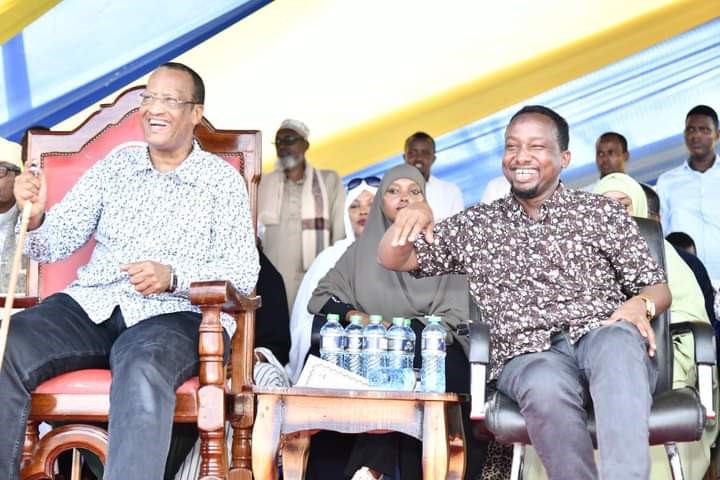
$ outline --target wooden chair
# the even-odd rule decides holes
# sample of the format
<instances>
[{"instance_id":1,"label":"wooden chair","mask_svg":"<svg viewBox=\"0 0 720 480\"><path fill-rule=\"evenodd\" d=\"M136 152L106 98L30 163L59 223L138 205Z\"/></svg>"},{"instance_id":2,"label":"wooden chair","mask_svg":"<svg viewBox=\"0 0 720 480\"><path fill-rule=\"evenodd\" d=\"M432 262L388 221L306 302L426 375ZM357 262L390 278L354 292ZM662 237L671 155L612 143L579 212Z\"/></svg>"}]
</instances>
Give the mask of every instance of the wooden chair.
<instances>
[{"instance_id":1,"label":"wooden chair","mask_svg":"<svg viewBox=\"0 0 720 480\"><path fill-rule=\"evenodd\" d=\"M197 423L201 441L201 459L200 478L252 478L250 466L250 439L254 413L251 389L252 380L254 323L255 309L260 306L260 298L241 296L228 281L194 282L190 290L191 302L202 309L199 346L200 366L199 376L188 381L177 390L175 423ZM59 453L70 448L82 448L96 453L104 463L107 452L107 432L81 422L107 422L109 403L110 372L106 370L82 370L61 375L42 383L32 395L32 403L23 452L21 477L25 479L51 478L53 465ZM139 117L140 95L145 87L137 87L124 92L111 104L104 105L75 130L70 132L29 131L25 156L40 165L48 179L48 208L59 201L80 176L99 159L126 142L142 142L143 137ZM218 154L238 169L246 180L254 226L256 222L256 200L261 171L261 139L259 131L217 130L204 118L195 131L196 138L205 150ZM88 261L95 240L91 240L69 258L57 263L41 265L31 263L27 276L26 297L16 298L14 308L27 307L62 289L75 278L77 268ZM223 331L220 321L220 311L235 314L238 328L232 340L231 366L232 380L228 391L226 387L226 370L223 364ZM224 427L226 419L226 395L231 395L242 408L231 418L234 429L233 464L229 471L227 467ZM53 430L41 439L38 438L38 424L43 421L74 422Z\"/></svg>"}]
</instances>

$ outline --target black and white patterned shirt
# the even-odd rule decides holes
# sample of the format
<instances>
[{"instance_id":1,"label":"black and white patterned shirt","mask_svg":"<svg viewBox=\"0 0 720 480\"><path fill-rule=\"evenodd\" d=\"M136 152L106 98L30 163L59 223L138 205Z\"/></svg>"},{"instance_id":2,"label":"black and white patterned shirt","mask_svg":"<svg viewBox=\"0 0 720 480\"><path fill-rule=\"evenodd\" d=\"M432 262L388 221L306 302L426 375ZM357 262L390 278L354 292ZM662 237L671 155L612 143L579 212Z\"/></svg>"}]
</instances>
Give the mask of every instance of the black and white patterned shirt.
<instances>
[{"instance_id":1,"label":"black and white patterned shirt","mask_svg":"<svg viewBox=\"0 0 720 480\"><path fill-rule=\"evenodd\" d=\"M118 150L96 164L84 174L62 200L48 211L41 226L28 234L25 252L39 262L53 262L68 256L81 246L94 234L97 242L89 262L78 270L78 278L64 290L82 306L93 321L99 323L109 318L115 306L120 305L127 327L154 315L182 311L200 311L188 301L190 282L204 280L230 280L241 293L248 294L255 286L259 269L258 255L251 222L246 186L240 174L223 159L202 150L196 142L192 151L182 164L170 172L160 173L153 167L146 147L132 146ZM179 279L175 292L143 296L134 289L119 265L148 260L172 266ZM223 314L222 323L228 333L233 334L235 326L232 316Z\"/></svg>"},{"instance_id":2,"label":"black and white patterned shirt","mask_svg":"<svg viewBox=\"0 0 720 480\"><path fill-rule=\"evenodd\" d=\"M538 220L531 219L511 194L488 205L479 204L434 226L434 243L430 246L422 235L415 243L419 268L414 274L424 276L452 273L467 274L472 299L479 305L482 317L491 326L491 378L496 378L505 362L518 354L548 350L554 333L567 331L573 343L607 318L628 298L637 294L643 287L665 282L665 274L653 259L635 224L620 203L602 196L561 187L541 206Z\"/></svg>"}]
</instances>

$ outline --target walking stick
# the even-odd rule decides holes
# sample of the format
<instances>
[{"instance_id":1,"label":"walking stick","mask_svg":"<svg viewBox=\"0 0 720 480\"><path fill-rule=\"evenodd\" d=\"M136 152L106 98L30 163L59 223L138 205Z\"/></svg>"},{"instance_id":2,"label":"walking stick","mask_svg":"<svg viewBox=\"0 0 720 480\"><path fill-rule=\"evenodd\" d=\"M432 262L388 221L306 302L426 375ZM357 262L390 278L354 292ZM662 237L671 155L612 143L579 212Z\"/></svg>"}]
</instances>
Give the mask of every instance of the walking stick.
<instances>
[{"instance_id":1,"label":"walking stick","mask_svg":"<svg viewBox=\"0 0 720 480\"><path fill-rule=\"evenodd\" d=\"M9 281L8 290L4 306L2 322L0 326L0 372L2 368L9 329L17 282L22 259L23 248L28 228L32 205L31 201L26 201L22 212L20 229L17 242L17 246L13 260L11 273Z\"/></svg>"}]
</instances>

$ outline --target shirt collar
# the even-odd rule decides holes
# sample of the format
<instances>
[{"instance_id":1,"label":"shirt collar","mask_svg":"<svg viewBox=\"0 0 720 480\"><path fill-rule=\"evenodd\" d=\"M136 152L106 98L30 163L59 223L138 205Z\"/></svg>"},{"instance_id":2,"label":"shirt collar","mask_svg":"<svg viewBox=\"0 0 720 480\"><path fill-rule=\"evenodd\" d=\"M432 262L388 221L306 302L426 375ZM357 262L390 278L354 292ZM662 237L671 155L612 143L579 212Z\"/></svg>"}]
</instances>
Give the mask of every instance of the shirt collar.
<instances>
[{"instance_id":1,"label":"shirt collar","mask_svg":"<svg viewBox=\"0 0 720 480\"><path fill-rule=\"evenodd\" d=\"M536 220L529 217L520 203L513 194L506 196L509 217L516 219L522 219L527 222L539 223L544 221L550 211L567 203L567 190L561 180L556 189L551 196L540 205L538 218Z\"/></svg>"},{"instance_id":2,"label":"shirt collar","mask_svg":"<svg viewBox=\"0 0 720 480\"><path fill-rule=\"evenodd\" d=\"M698 173L698 174L718 171L719 173L720 171L720 167L718 167L718 162L719 164L720 159L717 153L716 152L715 159L715 160L713 164L709 169L704 172L699 172L691 168L689 164L689 158L684 161L682 165L684 170Z\"/></svg>"},{"instance_id":3,"label":"shirt collar","mask_svg":"<svg viewBox=\"0 0 720 480\"><path fill-rule=\"evenodd\" d=\"M141 149L141 153L136 157L130 169L137 172L144 171L152 171L162 175L174 176L181 181L192 185L197 184L201 170L199 166L200 158L203 151L196 139L193 139L192 150L186 159L177 167L174 170L164 173L157 172L152 164L148 147Z\"/></svg>"}]
</instances>

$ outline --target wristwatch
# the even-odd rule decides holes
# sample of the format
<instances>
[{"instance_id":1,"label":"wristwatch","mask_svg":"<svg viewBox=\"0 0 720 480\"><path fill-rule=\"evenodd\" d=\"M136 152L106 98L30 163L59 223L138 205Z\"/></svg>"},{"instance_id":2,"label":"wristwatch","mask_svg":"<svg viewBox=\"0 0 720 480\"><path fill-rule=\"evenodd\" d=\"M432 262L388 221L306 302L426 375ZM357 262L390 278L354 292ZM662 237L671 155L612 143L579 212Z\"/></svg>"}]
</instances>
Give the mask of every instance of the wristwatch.
<instances>
[{"instance_id":1,"label":"wristwatch","mask_svg":"<svg viewBox=\"0 0 720 480\"><path fill-rule=\"evenodd\" d=\"M652 320L655 316L656 312L656 308L654 300L650 297L641 295L639 298L644 301L646 310L646 316L648 320Z\"/></svg>"},{"instance_id":2,"label":"wristwatch","mask_svg":"<svg viewBox=\"0 0 720 480\"><path fill-rule=\"evenodd\" d=\"M177 287L177 276L172 266L169 266L170 270L170 283L168 287L167 292L171 293L175 291Z\"/></svg>"}]
</instances>

